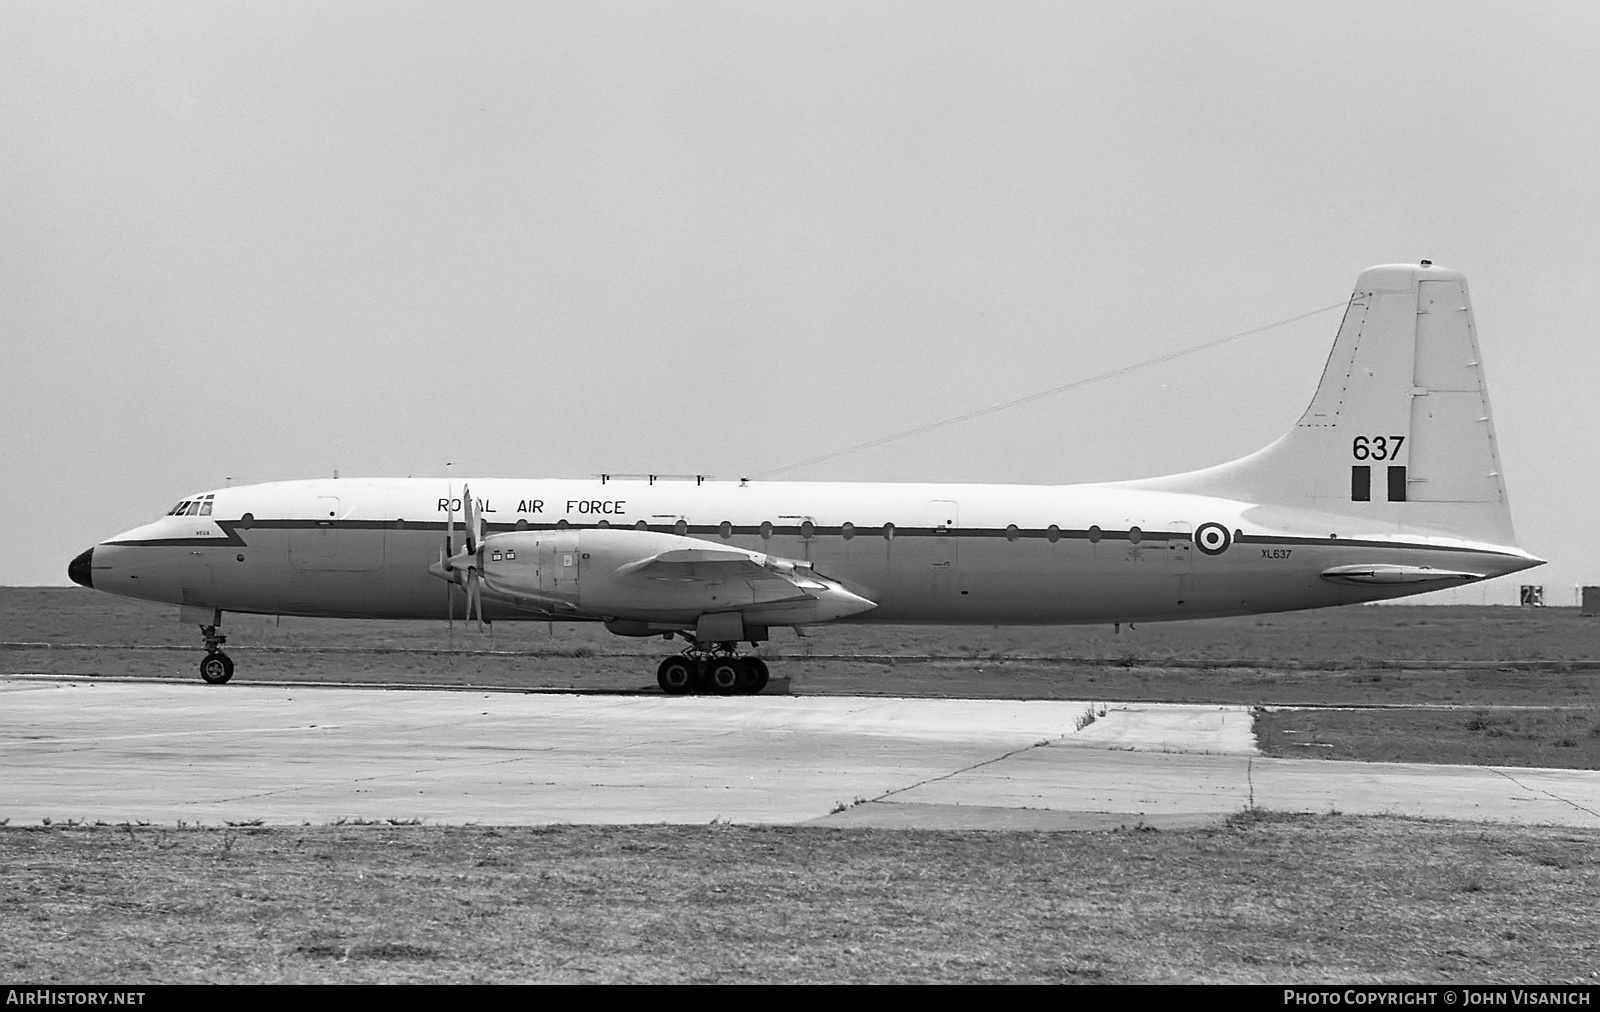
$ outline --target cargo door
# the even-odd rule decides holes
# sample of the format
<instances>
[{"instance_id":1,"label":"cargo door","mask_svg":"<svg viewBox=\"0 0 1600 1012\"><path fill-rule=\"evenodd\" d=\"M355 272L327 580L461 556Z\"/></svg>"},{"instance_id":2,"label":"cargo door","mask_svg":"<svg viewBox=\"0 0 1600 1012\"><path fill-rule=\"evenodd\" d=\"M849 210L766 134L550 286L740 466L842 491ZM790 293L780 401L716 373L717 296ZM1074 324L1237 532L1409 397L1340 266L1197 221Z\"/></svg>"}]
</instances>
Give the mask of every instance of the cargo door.
<instances>
[{"instance_id":1,"label":"cargo door","mask_svg":"<svg viewBox=\"0 0 1600 1012\"><path fill-rule=\"evenodd\" d=\"M299 570L361 572L380 570L384 564L388 522L374 517L384 517L384 500L364 500L359 492L353 500L329 496L312 498L308 514L289 533L289 556L291 566Z\"/></svg>"},{"instance_id":2,"label":"cargo door","mask_svg":"<svg viewBox=\"0 0 1600 1012\"><path fill-rule=\"evenodd\" d=\"M959 569L959 509L957 501L945 500L933 500L928 503L927 513L928 527L931 533L929 554L930 566L933 577L933 588L936 594L948 594L954 591Z\"/></svg>"},{"instance_id":3,"label":"cargo door","mask_svg":"<svg viewBox=\"0 0 1600 1012\"><path fill-rule=\"evenodd\" d=\"M333 569L339 548L339 533L336 523L340 510L340 499L326 496L313 499L305 521L291 529L289 540L289 559L291 566L301 569Z\"/></svg>"}]
</instances>

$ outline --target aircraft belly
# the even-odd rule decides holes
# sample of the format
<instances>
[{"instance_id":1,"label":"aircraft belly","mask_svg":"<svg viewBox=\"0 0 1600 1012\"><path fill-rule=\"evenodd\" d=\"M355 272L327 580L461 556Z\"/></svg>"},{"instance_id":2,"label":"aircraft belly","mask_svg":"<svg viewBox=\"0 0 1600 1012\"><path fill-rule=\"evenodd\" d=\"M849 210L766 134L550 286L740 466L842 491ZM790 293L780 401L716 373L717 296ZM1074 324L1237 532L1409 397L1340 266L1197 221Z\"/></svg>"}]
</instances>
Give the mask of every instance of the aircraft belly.
<instances>
[{"instance_id":1,"label":"aircraft belly","mask_svg":"<svg viewBox=\"0 0 1600 1012\"><path fill-rule=\"evenodd\" d=\"M1165 547L1139 549L1125 543L1096 545L1083 542L1020 546L997 539L986 543L974 539L963 545L953 593L940 593L923 574L914 553L901 553L899 566L882 556L874 559L817 556L817 568L860 588L879 603L876 610L844 621L882 623L1062 624L1197 618L1313 608L1405 596L1405 588L1377 586L1338 586L1320 578L1324 568L1359 559L1458 569L1468 564L1462 552L1420 550L1412 547L1349 549L1324 545L1285 548L1242 545L1221 556L1194 555L1186 572L1172 573L1163 559Z\"/></svg>"},{"instance_id":2,"label":"aircraft belly","mask_svg":"<svg viewBox=\"0 0 1600 1012\"><path fill-rule=\"evenodd\" d=\"M213 549L214 606L227 611L321 617L445 619L446 585L428 575L429 551L438 552L428 532L389 531L382 564L374 567L368 550L348 567L305 568L291 557L288 532L260 529L246 532L247 547L241 551ZM463 614L463 603L456 600L457 615ZM384 532L363 531L369 538Z\"/></svg>"}]
</instances>

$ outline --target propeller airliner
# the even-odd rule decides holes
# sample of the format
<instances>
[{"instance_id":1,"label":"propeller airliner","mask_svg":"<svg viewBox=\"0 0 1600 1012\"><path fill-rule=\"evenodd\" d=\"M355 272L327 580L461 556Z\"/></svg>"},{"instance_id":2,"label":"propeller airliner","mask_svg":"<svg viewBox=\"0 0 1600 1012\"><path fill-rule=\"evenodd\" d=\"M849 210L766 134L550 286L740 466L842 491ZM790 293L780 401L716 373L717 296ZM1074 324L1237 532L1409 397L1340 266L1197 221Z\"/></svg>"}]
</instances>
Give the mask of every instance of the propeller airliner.
<instances>
[{"instance_id":1,"label":"propeller airliner","mask_svg":"<svg viewBox=\"0 0 1600 1012\"><path fill-rule=\"evenodd\" d=\"M184 498L166 516L97 544L69 563L72 581L108 593L179 605L181 620L201 627L203 680L222 684L234 674L220 629L224 612L350 618L588 621L619 635L683 640L656 668L664 692L758 693L768 681L767 664L736 649L765 641L774 627L840 622L923 624L1070 624L1176 620L1305 609L1393 598L1491 579L1542 564L1516 546L1464 276L1426 262L1373 267L1359 276L1312 403L1292 430L1265 449L1230 463L1165 477L1067 486L781 482L602 476L593 480L385 478L287 481L216 489Z\"/></svg>"}]
</instances>

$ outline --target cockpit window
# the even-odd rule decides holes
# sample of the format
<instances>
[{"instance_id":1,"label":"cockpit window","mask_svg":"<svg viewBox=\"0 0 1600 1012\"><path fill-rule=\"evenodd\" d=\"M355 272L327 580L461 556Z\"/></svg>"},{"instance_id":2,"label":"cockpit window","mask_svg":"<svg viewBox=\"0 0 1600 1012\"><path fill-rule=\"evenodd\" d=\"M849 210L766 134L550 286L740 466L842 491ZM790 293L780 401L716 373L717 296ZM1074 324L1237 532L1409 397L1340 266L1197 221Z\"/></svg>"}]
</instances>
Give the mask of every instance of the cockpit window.
<instances>
[{"instance_id":1,"label":"cockpit window","mask_svg":"<svg viewBox=\"0 0 1600 1012\"><path fill-rule=\"evenodd\" d=\"M192 516L196 515L209 516L212 512L214 493L192 499L182 500L168 512L166 516Z\"/></svg>"}]
</instances>

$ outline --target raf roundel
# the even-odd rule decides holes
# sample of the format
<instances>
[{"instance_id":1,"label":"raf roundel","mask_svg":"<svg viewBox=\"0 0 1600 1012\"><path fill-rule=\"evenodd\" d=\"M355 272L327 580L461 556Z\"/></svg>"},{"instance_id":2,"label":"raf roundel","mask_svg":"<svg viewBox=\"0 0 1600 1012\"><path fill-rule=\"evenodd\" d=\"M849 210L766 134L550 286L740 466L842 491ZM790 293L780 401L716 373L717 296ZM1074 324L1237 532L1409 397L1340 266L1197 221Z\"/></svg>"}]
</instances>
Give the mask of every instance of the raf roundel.
<instances>
[{"instance_id":1,"label":"raf roundel","mask_svg":"<svg viewBox=\"0 0 1600 1012\"><path fill-rule=\"evenodd\" d=\"M1227 528L1220 524L1211 522L1200 525L1195 534L1195 543L1202 553L1209 555L1219 555L1228 549L1231 543L1231 535Z\"/></svg>"}]
</instances>

